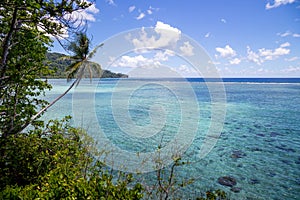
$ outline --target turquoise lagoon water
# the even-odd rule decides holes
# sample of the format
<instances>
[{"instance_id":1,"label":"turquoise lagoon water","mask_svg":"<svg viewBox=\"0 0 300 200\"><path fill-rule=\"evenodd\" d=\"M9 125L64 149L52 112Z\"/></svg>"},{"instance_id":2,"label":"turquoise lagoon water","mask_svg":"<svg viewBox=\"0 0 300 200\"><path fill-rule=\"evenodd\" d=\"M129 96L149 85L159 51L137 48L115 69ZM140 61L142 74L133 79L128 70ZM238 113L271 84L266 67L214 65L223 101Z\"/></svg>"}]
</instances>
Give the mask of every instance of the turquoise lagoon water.
<instances>
[{"instance_id":1,"label":"turquoise lagoon water","mask_svg":"<svg viewBox=\"0 0 300 200\"><path fill-rule=\"evenodd\" d=\"M197 127L195 136L189 145L184 158L192 162L190 164L178 168L177 174L178 178L189 177L196 178L195 182L177 194L186 199L192 199L204 191L211 189L221 189L228 192L230 199L300 199L300 79L224 79L224 83L211 79L216 88L224 84L226 96L226 115L220 136L208 155L200 160L198 153L211 125L212 111L212 97L204 80L200 79L103 79L99 81L94 79L92 84L84 80L80 86L67 95L44 114L44 119L61 118L66 115L77 115L77 124L86 128L91 136L97 140L97 130L101 129L110 142L127 152L153 152L159 143L163 147L171 142L185 122L193 123ZM66 89L68 85L65 80L49 80L53 85L53 90L46 95L49 101ZM218 178L222 176L233 176L237 181L237 186L242 189L237 193L232 192L229 187L223 186L218 183ZM128 134L132 122L137 127L149 126L145 131L141 128L139 133ZM191 113L198 112L197 118L184 119L184 113ZM95 113L79 109L92 103ZM195 131L191 125L185 128L185 134ZM144 177L153 178L153 173L146 173ZM142 132L147 136L136 135ZM149 130L154 133L149 136ZM195 107L195 102L199 109Z\"/></svg>"}]
</instances>

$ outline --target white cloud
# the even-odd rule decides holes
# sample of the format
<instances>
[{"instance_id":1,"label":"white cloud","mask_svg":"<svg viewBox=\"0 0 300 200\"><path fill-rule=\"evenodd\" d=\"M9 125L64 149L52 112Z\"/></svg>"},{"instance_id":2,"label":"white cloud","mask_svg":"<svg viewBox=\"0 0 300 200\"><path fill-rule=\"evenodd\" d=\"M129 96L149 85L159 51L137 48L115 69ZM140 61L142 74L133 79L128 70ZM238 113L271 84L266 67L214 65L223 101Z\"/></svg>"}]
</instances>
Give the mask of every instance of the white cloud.
<instances>
[{"instance_id":1,"label":"white cloud","mask_svg":"<svg viewBox=\"0 0 300 200\"><path fill-rule=\"evenodd\" d=\"M160 9L158 8L153 8L152 6L148 6L150 7L147 9L148 16L149 15L153 14L153 11L157 11Z\"/></svg>"},{"instance_id":2,"label":"white cloud","mask_svg":"<svg viewBox=\"0 0 300 200\"><path fill-rule=\"evenodd\" d=\"M222 64L219 62L210 60L209 59L208 64L218 65Z\"/></svg>"},{"instance_id":3,"label":"white cloud","mask_svg":"<svg viewBox=\"0 0 300 200\"><path fill-rule=\"evenodd\" d=\"M296 38L300 37L300 34L295 33L291 36L296 37L298 37Z\"/></svg>"},{"instance_id":4,"label":"white cloud","mask_svg":"<svg viewBox=\"0 0 300 200\"><path fill-rule=\"evenodd\" d=\"M228 22L226 20L222 18L221 21L221 22L226 23Z\"/></svg>"},{"instance_id":5,"label":"white cloud","mask_svg":"<svg viewBox=\"0 0 300 200\"><path fill-rule=\"evenodd\" d=\"M66 27L62 24L57 19L50 17L49 16L49 20L53 23L55 23L59 26L60 25L63 27L60 30L61 34L60 34L56 36L60 39L68 38L69 37L68 28ZM45 32L44 25L42 23L38 23L37 29L42 32ZM45 35L51 38L54 38L54 36L50 34L46 33ZM25 25L26 27L28 26L26 25ZM68 19L71 17L67 18Z\"/></svg>"},{"instance_id":6,"label":"white cloud","mask_svg":"<svg viewBox=\"0 0 300 200\"><path fill-rule=\"evenodd\" d=\"M300 34L296 33L293 33L289 31L287 31L283 33L277 33L278 36L283 37L291 36L294 37L300 37Z\"/></svg>"},{"instance_id":7,"label":"white cloud","mask_svg":"<svg viewBox=\"0 0 300 200\"><path fill-rule=\"evenodd\" d=\"M72 21L75 26L84 26L88 21L92 22L96 21L96 19L94 15L98 13L99 11L99 10L94 3L86 9L82 10L75 11L70 14L66 14L64 17L64 19ZM69 37L68 28L64 26L61 24L63 26L60 31L63 33L59 35L58 38L62 39L63 38L67 38ZM57 20L53 18L50 18L51 21L56 23L59 24L61 23ZM43 28L41 27L37 27L40 28L38 29L42 31ZM89 1L85 0L84 0L85 2L90 3ZM51 35L48 36L52 37Z\"/></svg>"},{"instance_id":8,"label":"white cloud","mask_svg":"<svg viewBox=\"0 0 300 200\"><path fill-rule=\"evenodd\" d=\"M290 51L290 49L285 48L290 46L291 45L287 42L282 44L281 44L279 48L277 48L274 50L262 48L263 49L259 49L259 53L261 57L265 60L273 60L280 56L284 55L288 55Z\"/></svg>"},{"instance_id":9,"label":"white cloud","mask_svg":"<svg viewBox=\"0 0 300 200\"><path fill-rule=\"evenodd\" d=\"M286 42L280 45L281 48L288 47L290 46L290 43L288 42Z\"/></svg>"},{"instance_id":10,"label":"white cloud","mask_svg":"<svg viewBox=\"0 0 300 200\"><path fill-rule=\"evenodd\" d=\"M179 70L182 71L188 71L188 67L185 65L183 64L179 66Z\"/></svg>"},{"instance_id":11,"label":"white cloud","mask_svg":"<svg viewBox=\"0 0 300 200\"><path fill-rule=\"evenodd\" d=\"M81 26L85 25L86 20L87 21L91 21L92 22L96 21L96 19L94 15L98 13L99 11L99 10L94 3L91 6L86 9L82 10L80 10L72 12L72 14L66 14L65 17L67 19L73 20L77 20L75 25L81 25ZM89 1L84 1L87 2L89 3Z\"/></svg>"},{"instance_id":12,"label":"white cloud","mask_svg":"<svg viewBox=\"0 0 300 200\"><path fill-rule=\"evenodd\" d=\"M265 7L266 9L270 9L278 7L282 5L290 4L295 2L297 0L274 0L274 2L272 6L270 3L267 3Z\"/></svg>"},{"instance_id":13,"label":"white cloud","mask_svg":"<svg viewBox=\"0 0 300 200\"><path fill-rule=\"evenodd\" d=\"M135 56L123 56L118 60L116 62L112 63L112 67L119 67L136 68L140 67L144 68L146 67L153 66L151 67L161 66L161 64L160 62L153 59L151 59L147 58L142 55L139 55Z\"/></svg>"},{"instance_id":14,"label":"white cloud","mask_svg":"<svg viewBox=\"0 0 300 200\"><path fill-rule=\"evenodd\" d=\"M268 72L269 71L263 68L260 68L256 71L260 73L264 72Z\"/></svg>"},{"instance_id":15,"label":"white cloud","mask_svg":"<svg viewBox=\"0 0 300 200\"><path fill-rule=\"evenodd\" d=\"M130 13L134 11L136 7L133 5L132 7L131 5L128 9L129 14Z\"/></svg>"},{"instance_id":16,"label":"white cloud","mask_svg":"<svg viewBox=\"0 0 300 200\"><path fill-rule=\"evenodd\" d=\"M177 68L174 70L178 71L176 69L181 72L180 75L181 73L186 74L193 75L197 74L197 72L194 68L190 67L186 66L188 65L182 64Z\"/></svg>"},{"instance_id":17,"label":"white cloud","mask_svg":"<svg viewBox=\"0 0 300 200\"><path fill-rule=\"evenodd\" d=\"M154 60L159 61L166 61L168 60L170 56L174 56L175 54L175 53L169 50L164 50L166 51L159 51L155 54L154 59Z\"/></svg>"},{"instance_id":18,"label":"white cloud","mask_svg":"<svg viewBox=\"0 0 300 200\"><path fill-rule=\"evenodd\" d=\"M151 6L150 5L148 10L149 10L153 11L151 12L156 11L156 12L159 11L159 8L155 8Z\"/></svg>"},{"instance_id":19,"label":"white cloud","mask_svg":"<svg viewBox=\"0 0 300 200\"><path fill-rule=\"evenodd\" d=\"M185 42L184 42L183 46L180 47L180 49L183 55L186 56L193 56L194 54L193 50L194 48L189 42L189 41Z\"/></svg>"},{"instance_id":20,"label":"white cloud","mask_svg":"<svg viewBox=\"0 0 300 200\"><path fill-rule=\"evenodd\" d=\"M106 2L110 5L116 6L116 4L115 4L114 0L106 0Z\"/></svg>"},{"instance_id":21,"label":"white cloud","mask_svg":"<svg viewBox=\"0 0 300 200\"><path fill-rule=\"evenodd\" d=\"M152 15L154 11L158 11L160 9L158 8L153 8L152 6L148 6L150 7L145 11L143 11L140 9L138 10L140 14L138 15L140 16L136 17L137 20L144 19L142 18L146 17L146 15ZM135 6L131 6L130 8L129 6L129 12L131 12L136 8Z\"/></svg>"},{"instance_id":22,"label":"white cloud","mask_svg":"<svg viewBox=\"0 0 300 200\"><path fill-rule=\"evenodd\" d=\"M257 53L253 52L249 46L247 46L247 55L248 53L247 58L248 60L255 63L259 65L261 65L263 61L262 61L260 57Z\"/></svg>"},{"instance_id":23,"label":"white cloud","mask_svg":"<svg viewBox=\"0 0 300 200\"><path fill-rule=\"evenodd\" d=\"M234 59L229 61L230 64L232 65L236 65L240 63L241 61L242 60L238 58L234 58Z\"/></svg>"},{"instance_id":24,"label":"white cloud","mask_svg":"<svg viewBox=\"0 0 300 200\"><path fill-rule=\"evenodd\" d=\"M206 38L210 37L210 32L206 33L204 37Z\"/></svg>"},{"instance_id":25,"label":"white cloud","mask_svg":"<svg viewBox=\"0 0 300 200\"><path fill-rule=\"evenodd\" d=\"M149 37L144 29L142 29L138 38L131 39L134 46L138 49L145 48L163 48L175 45L180 38L181 34L180 30L162 22L158 21L155 26L154 31L157 33L158 37L154 37L153 35Z\"/></svg>"},{"instance_id":26,"label":"white cloud","mask_svg":"<svg viewBox=\"0 0 300 200\"><path fill-rule=\"evenodd\" d=\"M141 12L143 13L140 13L138 17L136 17L137 20L141 20L142 19L146 16L145 13Z\"/></svg>"},{"instance_id":27,"label":"white cloud","mask_svg":"<svg viewBox=\"0 0 300 200\"><path fill-rule=\"evenodd\" d=\"M290 31L287 31L283 33L277 33L277 35L279 35L281 37L286 37L292 34Z\"/></svg>"},{"instance_id":28,"label":"white cloud","mask_svg":"<svg viewBox=\"0 0 300 200\"><path fill-rule=\"evenodd\" d=\"M228 57L232 57L236 55L236 52L228 45L227 44L224 48L218 47L217 46L216 50L220 55L220 56L225 58Z\"/></svg>"},{"instance_id":29,"label":"white cloud","mask_svg":"<svg viewBox=\"0 0 300 200\"><path fill-rule=\"evenodd\" d=\"M258 53L253 52L250 48L251 47L247 47L247 56L248 60L253 62L259 65L266 61L267 60L272 60L276 59L281 56L286 55L287 55L290 53L290 49L286 48L290 46L290 43L287 42L282 44L279 47L273 50L271 49L267 49L263 48L258 50Z\"/></svg>"},{"instance_id":30,"label":"white cloud","mask_svg":"<svg viewBox=\"0 0 300 200\"><path fill-rule=\"evenodd\" d=\"M160 21L157 21L156 28L155 26L156 31L158 29L163 29L171 31L178 33L180 33L182 32L178 29L173 27L168 24L164 23Z\"/></svg>"},{"instance_id":31,"label":"white cloud","mask_svg":"<svg viewBox=\"0 0 300 200\"><path fill-rule=\"evenodd\" d=\"M116 58L110 58L110 63L112 67L119 67L136 68L140 67L144 68L155 67L163 66L161 62L168 61L170 56L174 56L175 55L173 51L167 50L164 51L160 50L154 56L150 58L144 57L144 56L140 54L136 56L123 56L119 59L117 60L113 60Z\"/></svg>"},{"instance_id":32,"label":"white cloud","mask_svg":"<svg viewBox=\"0 0 300 200\"><path fill-rule=\"evenodd\" d=\"M300 67L296 67L290 66L288 68L281 70L280 71L284 73L293 73L293 74L297 72L299 72L300 74Z\"/></svg>"},{"instance_id":33,"label":"white cloud","mask_svg":"<svg viewBox=\"0 0 300 200\"><path fill-rule=\"evenodd\" d=\"M287 58L284 60L291 62L299 59L299 57L295 56L296 57Z\"/></svg>"}]
</instances>

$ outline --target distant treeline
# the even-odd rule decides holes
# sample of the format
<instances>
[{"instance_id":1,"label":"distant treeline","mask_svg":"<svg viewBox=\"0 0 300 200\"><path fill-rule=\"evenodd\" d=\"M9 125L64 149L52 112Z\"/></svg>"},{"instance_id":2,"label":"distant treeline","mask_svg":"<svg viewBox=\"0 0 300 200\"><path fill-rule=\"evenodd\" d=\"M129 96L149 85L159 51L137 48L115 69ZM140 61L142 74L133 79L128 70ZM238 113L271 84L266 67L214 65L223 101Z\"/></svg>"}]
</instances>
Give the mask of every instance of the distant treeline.
<instances>
[{"instance_id":1,"label":"distant treeline","mask_svg":"<svg viewBox=\"0 0 300 200\"><path fill-rule=\"evenodd\" d=\"M50 52L46 54L47 59L46 62L50 69L54 71L54 74L46 77L49 78L66 78L66 73L65 71L67 67L71 64L71 60L67 59L60 59L65 56L67 56L66 55L59 53L50 53ZM120 73L115 73L108 70L102 70L102 73L101 78L128 78L128 75ZM95 78L100 78L98 77L92 77Z\"/></svg>"}]
</instances>

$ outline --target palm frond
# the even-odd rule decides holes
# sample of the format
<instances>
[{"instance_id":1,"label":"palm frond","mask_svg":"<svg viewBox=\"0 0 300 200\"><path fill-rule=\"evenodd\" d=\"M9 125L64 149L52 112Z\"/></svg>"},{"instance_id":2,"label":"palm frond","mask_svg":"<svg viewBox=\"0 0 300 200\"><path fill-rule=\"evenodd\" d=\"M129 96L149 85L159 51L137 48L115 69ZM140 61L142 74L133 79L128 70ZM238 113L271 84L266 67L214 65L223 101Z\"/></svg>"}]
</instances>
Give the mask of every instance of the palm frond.
<instances>
[{"instance_id":1,"label":"palm frond","mask_svg":"<svg viewBox=\"0 0 300 200\"><path fill-rule=\"evenodd\" d=\"M74 58L77 59L84 59L88 56L90 45L90 40L85 33L84 33L81 32L76 34L75 41L71 42L68 46L67 49L72 52Z\"/></svg>"},{"instance_id":2,"label":"palm frond","mask_svg":"<svg viewBox=\"0 0 300 200\"><path fill-rule=\"evenodd\" d=\"M66 72L68 73L67 77L67 81L70 81L70 79L74 78L76 74L79 70L81 65L82 65L82 62L77 62L73 63L69 66L67 67Z\"/></svg>"},{"instance_id":3,"label":"palm frond","mask_svg":"<svg viewBox=\"0 0 300 200\"><path fill-rule=\"evenodd\" d=\"M103 46L104 44L105 43L101 43L101 44L97 46L89 53L88 57L89 59L92 58L99 48Z\"/></svg>"},{"instance_id":4,"label":"palm frond","mask_svg":"<svg viewBox=\"0 0 300 200\"><path fill-rule=\"evenodd\" d=\"M78 61L80 62L76 62L70 63L72 64L68 66L65 71L67 72L71 72L78 69L78 68L82 63L82 61Z\"/></svg>"},{"instance_id":5,"label":"palm frond","mask_svg":"<svg viewBox=\"0 0 300 200\"><path fill-rule=\"evenodd\" d=\"M72 56L66 56L66 60L67 58L75 62L68 66L66 70L68 73L67 79L68 81L76 76L77 80L76 86L78 85L81 79L85 76L87 70L88 74L89 72L90 81L92 81L93 75L93 73L97 73L97 75L101 75L101 65L97 64L88 60L94 56L98 49L104 45L103 43L97 46L89 53L90 49L90 45L91 41L90 40L87 36L86 33L81 32L81 33L76 34L75 40L69 44L68 49L68 50L72 52Z\"/></svg>"},{"instance_id":6,"label":"palm frond","mask_svg":"<svg viewBox=\"0 0 300 200\"><path fill-rule=\"evenodd\" d=\"M60 60L69 60L73 58L70 56L63 56L57 59Z\"/></svg>"}]
</instances>

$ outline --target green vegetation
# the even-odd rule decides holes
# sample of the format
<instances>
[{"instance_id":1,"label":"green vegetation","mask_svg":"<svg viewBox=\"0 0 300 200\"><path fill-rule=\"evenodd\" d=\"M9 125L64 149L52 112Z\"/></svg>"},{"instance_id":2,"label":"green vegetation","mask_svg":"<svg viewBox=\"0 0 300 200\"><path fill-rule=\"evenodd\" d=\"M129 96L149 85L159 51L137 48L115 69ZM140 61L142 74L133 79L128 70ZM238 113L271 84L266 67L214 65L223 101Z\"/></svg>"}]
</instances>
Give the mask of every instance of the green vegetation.
<instances>
[{"instance_id":1,"label":"green vegetation","mask_svg":"<svg viewBox=\"0 0 300 200\"><path fill-rule=\"evenodd\" d=\"M84 130L70 126L68 117L60 121L52 120L47 124L38 119L44 112L64 95L84 77L86 69L89 76L93 72L100 72L99 65L90 62L89 60L97 49L90 51L89 47L90 41L74 24L79 24L73 19L66 19L64 16L73 12L87 8L92 4L85 1L71 0L66 1L30 0L2 0L0 4L0 199L115 199L134 199L149 198L170 199L178 187L183 187L193 181L191 180L179 182L176 178L176 168L185 163L179 158L175 159L173 165L157 170L156 181L151 187L147 188L135 180L132 174L115 171L106 167L104 163L98 160L99 154L93 141ZM69 89L50 103L41 98L51 87L47 81L38 78L43 77L54 77L63 75L65 68L68 72L66 76L76 78ZM68 50L73 53L66 59L56 59L67 56L55 53L47 53L52 42L50 36L57 38L66 28L69 34L74 34L75 41L70 42ZM206 197L215 197L220 194L212 192ZM58 69L55 76L53 72L54 67ZM105 72L111 77L110 72Z\"/></svg>"},{"instance_id":2,"label":"green vegetation","mask_svg":"<svg viewBox=\"0 0 300 200\"><path fill-rule=\"evenodd\" d=\"M65 54L57 53L56 52L50 53L48 52L46 55L46 63L49 67L49 69L54 71L55 72L51 75L44 76L43 78L65 78L67 77L66 68L71 65L71 59L67 59ZM128 75L120 73L115 73L108 70L104 70L102 69L100 74L93 74L92 78L128 78Z\"/></svg>"},{"instance_id":3,"label":"green vegetation","mask_svg":"<svg viewBox=\"0 0 300 200\"><path fill-rule=\"evenodd\" d=\"M44 108L52 104L40 99L47 89L52 89L46 80L39 79L39 77L51 75L51 71L44 63L51 40L49 34L55 37L62 33L62 28L68 28L69 32L75 31L74 21L65 19L61 16L89 7L90 4L84 1L71 0L67 1L25 0L5 0L0 2L0 109L0 199L138 199L142 197L142 188L140 184L131 184L133 177L129 174L121 174L117 177L113 177L107 170L103 168L104 164L96 160L97 152L93 150L93 143L84 131L68 126L69 117L61 122L53 121L46 125L37 119L44 112L39 112L40 108ZM30 125L30 129L23 130Z\"/></svg>"},{"instance_id":4,"label":"green vegetation","mask_svg":"<svg viewBox=\"0 0 300 200\"><path fill-rule=\"evenodd\" d=\"M51 120L44 130L40 129L36 129L27 133L19 134L5 138L0 138L0 199L102 199L140 199L142 196L142 186L139 184L130 185L133 180L131 174L119 174L118 180L114 180L112 174L103 168L104 164L94 159L97 154L92 139L82 130L71 127L68 123L69 117L60 122Z\"/></svg>"}]
</instances>

